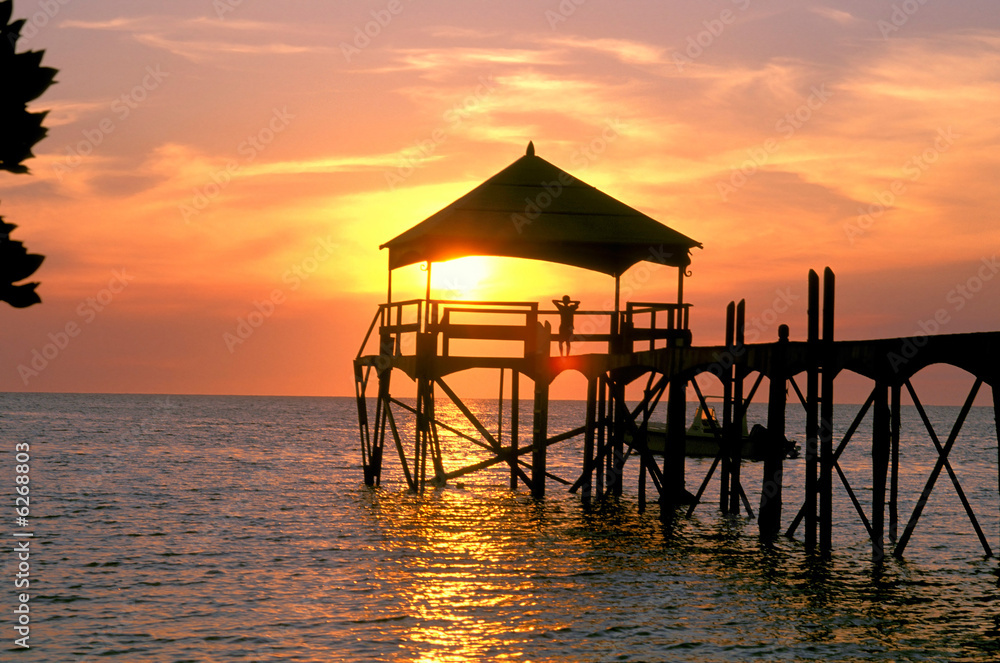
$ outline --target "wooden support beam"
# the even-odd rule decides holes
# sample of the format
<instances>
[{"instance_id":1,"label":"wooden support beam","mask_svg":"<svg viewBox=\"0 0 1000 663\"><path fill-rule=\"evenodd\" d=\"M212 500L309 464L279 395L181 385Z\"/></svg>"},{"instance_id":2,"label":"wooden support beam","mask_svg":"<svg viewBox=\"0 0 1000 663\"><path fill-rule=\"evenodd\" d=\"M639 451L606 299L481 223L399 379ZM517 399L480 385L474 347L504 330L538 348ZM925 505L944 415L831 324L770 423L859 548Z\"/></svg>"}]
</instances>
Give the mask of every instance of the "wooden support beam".
<instances>
[{"instance_id":1,"label":"wooden support beam","mask_svg":"<svg viewBox=\"0 0 1000 663\"><path fill-rule=\"evenodd\" d=\"M810 552L815 549L817 540L817 510L819 439L818 431L819 425L819 321L820 317L819 298L819 276L813 269L809 271L808 282L807 338L809 367L807 371L806 404L806 438L804 514L805 518L805 547Z\"/></svg>"},{"instance_id":2,"label":"wooden support beam","mask_svg":"<svg viewBox=\"0 0 1000 663\"><path fill-rule=\"evenodd\" d=\"M886 481L891 453L892 440L891 421L889 406L889 387L883 381L875 384L872 442L871 456L872 460L872 504L871 508L872 532L872 557L874 562L881 562L884 558L884 526Z\"/></svg>"},{"instance_id":3,"label":"wooden support beam","mask_svg":"<svg viewBox=\"0 0 1000 663\"><path fill-rule=\"evenodd\" d=\"M743 411L746 412L765 376L763 373L758 373L756 380L750 390L749 394L747 394L742 403Z\"/></svg>"},{"instance_id":4,"label":"wooden support beam","mask_svg":"<svg viewBox=\"0 0 1000 663\"><path fill-rule=\"evenodd\" d=\"M822 368L819 439L820 443L820 456L819 499L820 517L819 545L821 554L829 554L832 550L832 529L833 511L832 502L833 438L834 377L837 371L832 364L833 356L835 299L835 275L828 266L824 271L823 286L822 331Z\"/></svg>"},{"instance_id":5,"label":"wooden support beam","mask_svg":"<svg viewBox=\"0 0 1000 663\"><path fill-rule=\"evenodd\" d=\"M833 462L835 467L839 467L838 460L866 415L874 400L875 394L871 392L850 426L833 454ZM787 531L786 536L793 536L798 526L802 521L806 515L807 505L804 503L795 517ZM845 478L845 485L850 493L854 494ZM860 512L863 521L868 522L863 512Z\"/></svg>"},{"instance_id":6,"label":"wooden support beam","mask_svg":"<svg viewBox=\"0 0 1000 663\"><path fill-rule=\"evenodd\" d=\"M645 454L640 454L639 463L638 494L638 509L640 514L645 513L646 503L647 457ZM652 383L655 376L655 372L650 372L644 391L643 408L642 412L644 423L642 430L644 434L648 430L647 423L651 413L651 409L648 404L650 399ZM652 314L654 321L653 325L655 328L655 310ZM652 340L649 349L654 350Z\"/></svg>"},{"instance_id":7,"label":"wooden support beam","mask_svg":"<svg viewBox=\"0 0 1000 663\"><path fill-rule=\"evenodd\" d=\"M901 412L901 384L892 384L890 391L890 414L891 448L889 511L890 525L890 537L893 543L897 542L898 534L898 490Z\"/></svg>"},{"instance_id":8,"label":"wooden support beam","mask_svg":"<svg viewBox=\"0 0 1000 663\"><path fill-rule=\"evenodd\" d=\"M464 403L443 379L439 378L435 381L452 402L481 435L485 442L476 439L442 422L438 422L432 418L432 425L440 426L446 430L497 454L501 454L503 450L502 443L490 433L478 418ZM509 462L511 466L511 472L513 488L517 488L516 481L519 477L525 484L530 486L530 480L517 466L516 456L511 456ZM399 405L409 409L405 404L396 401ZM512 449L516 449L516 438L513 439L515 445ZM520 464L527 466L524 462Z\"/></svg>"},{"instance_id":9,"label":"wooden support beam","mask_svg":"<svg viewBox=\"0 0 1000 663\"><path fill-rule=\"evenodd\" d=\"M789 336L789 327L782 324L779 328L779 340L772 351L771 372L769 378L767 426L768 436L768 445L764 461L762 479L758 526L761 539L765 541L772 541L780 531L780 526L783 494L783 464L785 453L785 412L787 395L785 357Z\"/></svg>"},{"instance_id":10,"label":"wooden support beam","mask_svg":"<svg viewBox=\"0 0 1000 663\"><path fill-rule=\"evenodd\" d=\"M362 369L360 362L354 361L354 371L356 398L356 405L358 412L359 431L362 455L363 473L365 484L369 486L373 486L371 471L369 467L369 461L371 454L371 434L369 422L366 390L371 367L367 366Z\"/></svg>"},{"instance_id":11,"label":"wooden support beam","mask_svg":"<svg viewBox=\"0 0 1000 663\"><path fill-rule=\"evenodd\" d=\"M371 453L368 465L368 470L371 474L372 483L368 485L380 485L387 421L387 412L389 405L389 398L391 371L386 370L378 374L378 397L376 411L376 429L372 440Z\"/></svg>"},{"instance_id":12,"label":"wooden support beam","mask_svg":"<svg viewBox=\"0 0 1000 663\"><path fill-rule=\"evenodd\" d=\"M788 376L788 382L792 385L793 389L803 408L807 408L807 402L806 398L796 382L793 376Z\"/></svg>"},{"instance_id":13,"label":"wooden support beam","mask_svg":"<svg viewBox=\"0 0 1000 663\"><path fill-rule=\"evenodd\" d=\"M499 388L498 401L497 424L497 433L496 438L500 446L502 446L503 423L504 405L504 373L505 369L501 368L499 375Z\"/></svg>"},{"instance_id":14,"label":"wooden support beam","mask_svg":"<svg viewBox=\"0 0 1000 663\"><path fill-rule=\"evenodd\" d=\"M406 481L411 492L417 492L417 485L409 467L400 435L389 403L386 403L385 411L392 431L395 444Z\"/></svg>"},{"instance_id":15,"label":"wooden support beam","mask_svg":"<svg viewBox=\"0 0 1000 663\"><path fill-rule=\"evenodd\" d=\"M655 486L659 496L663 497L663 477L649 449L646 439L649 416L659 402L668 384L666 376L662 376L656 385L645 390L643 400L630 412L624 397L624 389L612 389L615 411L625 413L616 424L620 428L621 445L618 449L619 456L613 459L612 473L608 477L613 477L617 484L609 482L608 487L609 492L614 491L616 495L620 495L620 486L625 464L633 451L637 451ZM606 445L605 450L609 455L615 451L616 447L612 445ZM626 452L624 448L626 434L632 436ZM641 414L643 418L640 426L635 420ZM648 385L652 385L652 374Z\"/></svg>"},{"instance_id":16,"label":"wooden support beam","mask_svg":"<svg viewBox=\"0 0 1000 663\"><path fill-rule=\"evenodd\" d=\"M596 473L595 480L595 489L598 495L603 494L604 476L604 472L601 464L605 454L606 442L606 437L608 432L607 397L607 387L605 375L601 375L598 379L598 411L599 419L597 431L597 444L594 469Z\"/></svg>"},{"instance_id":17,"label":"wooden support beam","mask_svg":"<svg viewBox=\"0 0 1000 663\"><path fill-rule=\"evenodd\" d=\"M716 424L716 420L708 419L709 425L714 436L718 443L719 449L694 498L694 499L687 512L687 517L691 516L699 503L715 471L721 463L724 453L723 434ZM708 407L707 402L696 380L690 380L703 412L708 412Z\"/></svg>"},{"instance_id":18,"label":"wooden support beam","mask_svg":"<svg viewBox=\"0 0 1000 663\"><path fill-rule=\"evenodd\" d=\"M894 557L901 558L918 521L923 509L927 502L942 468L945 463L953 445L983 381L978 377L953 427L946 444L940 450L938 459L927 481L920 497L901 537L893 552Z\"/></svg>"},{"instance_id":19,"label":"wooden support beam","mask_svg":"<svg viewBox=\"0 0 1000 663\"><path fill-rule=\"evenodd\" d=\"M427 463L427 457L429 449L430 426L428 413L427 390L430 380L420 377L417 388L417 419L415 449L415 472L419 491L423 492L426 485Z\"/></svg>"},{"instance_id":20,"label":"wooden support beam","mask_svg":"<svg viewBox=\"0 0 1000 663\"><path fill-rule=\"evenodd\" d=\"M543 497L545 492L546 459L546 448L549 392L549 386L545 378L536 377L534 388L532 456L531 491L533 497L539 498Z\"/></svg>"},{"instance_id":21,"label":"wooden support beam","mask_svg":"<svg viewBox=\"0 0 1000 663\"><path fill-rule=\"evenodd\" d=\"M740 511L740 496L744 497L741 480L742 460L742 424L744 420L745 412L743 400L743 388L746 375L744 338L745 318L745 300L741 299L736 308L735 335L733 350L733 385L731 430L727 442L731 460L730 467L730 494L729 513L737 515Z\"/></svg>"},{"instance_id":22,"label":"wooden support beam","mask_svg":"<svg viewBox=\"0 0 1000 663\"><path fill-rule=\"evenodd\" d=\"M624 409L627 415L621 419L623 444L625 432L629 432L632 441L628 444L628 449L614 465L614 476L620 478L624 467L633 450L638 451L639 455L646 459L646 466L659 495L662 499L664 488L663 477L646 443L645 433L648 423L648 412L653 410L664 392L667 384L667 379L664 375L655 388L648 391L643 401L629 413L623 394L613 389L614 407ZM570 490L574 493L585 480L582 474ZM609 457L615 448L610 444L604 446L602 452ZM635 420L640 413L644 414L642 425L636 425ZM614 492L615 484L608 482L607 494ZM603 459L599 453L596 463L599 468ZM599 490L599 496L603 499L607 495Z\"/></svg>"},{"instance_id":23,"label":"wooden support beam","mask_svg":"<svg viewBox=\"0 0 1000 663\"><path fill-rule=\"evenodd\" d=\"M512 369L511 388L511 420L510 449L512 453L518 448L519 442L519 383L520 373L517 369ZM517 466L511 465L510 469L509 488L514 491L517 488L518 474Z\"/></svg>"},{"instance_id":24,"label":"wooden support beam","mask_svg":"<svg viewBox=\"0 0 1000 663\"><path fill-rule=\"evenodd\" d=\"M874 535L871 523L866 515L862 506L839 463L835 460L833 465L845 489L869 536L870 540L874 540Z\"/></svg>"},{"instance_id":25,"label":"wooden support beam","mask_svg":"<svg viewBox=\"0 0 1000 663\"><path fill-rule=\"evenodd\" d=\"M732 436L737 432L732 425L733 350L735 331L735 302L731 302L727 305L726 314L725 342L728 361L720 363L727 364L720 372L719 377L722 383L723 391L723 412L722 423L723 435L720 445L721 464L719 509L724 514L730 513L730 506L732 501L730 497L731 483L731 447L733 443Z\"/></svg>"},{"instance_id":26,"label":"wooden support beam","mask_svg":"<svg viewBox=\"0 0 1000 663\"><path fill-rule=\"evenodd\" d=\"M689 518L696 508L715 471L725 459L724 431L717 426L715 421L709 419L709 425L719 445L719 449L703 481L686 514ZM708 407L706 400L699 387L696 380L691 381L703 411L707 411ZM748 500L743 492L741 486L740 491L743 503L746 507L749 516L753 519L753 513ZM727 484L720 479L720 491L728 488Z\"/></svg>"},{"instance_id":27,"label":"wooden support beam","mask_svg":"<svg viewBox=\"0 0 1000 663\"><path fill-rule=\"evenodd\" d=\"M607 480L608 489L617 497L622 496L622 487L621 474L624 463L624 436L627 429L626 419L629 415L625 399L625 386L622 382L612 380L610 388L613 404L614 417L613 422L613 434L610 441L610 450Z\"/></svg>"},{"instance_id":28,"label":"wooden support beam","mask_svg":"<svg viewBox=\"0 0 1000 663\"><path fill-rule=\"evenodd\" d=\"M996 373L993 377L991 384L992 398L994 410L994 419L997 442L998 468L998 486L997 488L998 496L1000 496L1000 373Z\"/></svg>"},{"instance_id":29,"label":"wooden support beam","mask_svg":"<svg viewBox=\"0 0 1000 663\"><path fill-rule=\"evenodd\" d=\"M664 447L662 472L666 490L661 499L661 520L672 516L682 502L681 496L685 494L686 468L686 397L687 379L675 376L669 381L666 440Z\"/></svg>"},{"instance_id":30,"label":"wooden support beam","mask_svg":"<svg viewBox=\"0 0 1000 663\"><path fill-rule=\"evenodd\" d=\"M594 468L594 449L597 414L597 401L598 379L593 377L588 378L586 402L583 472L583 490L585 499L589 500L591 496Z\"/></svg>"},{"instance_id":31,"label":"wooden support beam","mask_svg":"<svg viewBox=\"0 0 1000 663\"><path fill-rule=\"evenodd\" d=\"M713 462L705 476L686 514L687 518L692 515L700 501L715 471L719 465L722 458L722 454L721 452L714 458Z\"/></svg>"},{"instance_id":32,"label":"wooden support beam","mask_svg":"<svg viewBox=\"0 0 1000 663\"><path fill-rule=\"evenodd\" d=\"M945 468L981 543L987 556L992 556L992 550L985 535L958 479L934 431L931 423L911 383L907 380L905 385L923 422Z\"/></svg>"},{"instance_id":33,"label":"wooden support beam","mask_svg":"<svg viewBox=\"0 0 1000 663\"><path fill-rule=\"evenodd\" d=\"M495 437L488 430L476 416L464 403L461 399L449 386L442 378L438 378L435 382L476 429L493 450L500 450L502 446L499 440Z\"/></svg>"},{"instance_id":34,"label":"wooden support beam","mask_svg":"<svg viewBox=\"0 0 1000 663\"><path fill-rule=\"evenodd\" d=\"M504 449L504 451L489 459L484 460L460 469L445 473L444 479L449 480L491 467L497 464L508 461L508 457L512 453ZM516 449L513 454L516 457L535 452L535 445L529 445L524 447ZM550 439L542 445L546 447L556 443L561 440L557 439ZM567 484L569 483L554 476L553 478Z\"/></svg>"}]
</instances>

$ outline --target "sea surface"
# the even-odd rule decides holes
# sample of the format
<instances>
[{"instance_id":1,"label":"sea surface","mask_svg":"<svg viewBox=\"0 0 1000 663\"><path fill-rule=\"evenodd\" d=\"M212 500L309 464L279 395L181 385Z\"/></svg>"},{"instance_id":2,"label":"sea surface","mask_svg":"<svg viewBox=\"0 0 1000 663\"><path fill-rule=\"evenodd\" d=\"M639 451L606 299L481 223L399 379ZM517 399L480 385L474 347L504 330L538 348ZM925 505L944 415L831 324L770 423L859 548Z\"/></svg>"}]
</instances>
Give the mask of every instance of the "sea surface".
<instances>
[{"instance_id":1,"label":"sea surface","mask_svg":"<svg viewBox=\"0 0 1000 663\"><path fill-rule=\"evenodd\" d=\"M755 519L719 515L717 476L694 514L665 529L655 508L639 514L635 463L628 465L623 497L589 504L553 480L541 501L507 487L508 471L497 467L420 495L408 494L395 452L388 446L380 488L363 486L354 399L170 396L0 394L0 478L4 485L0 661L416 661L427 662L498 661L1000 661L1000 572L996 558L986 556L947 472L942 472L902 561L891 557L874 562L864 526L836 475L834 553L827 559L806 552L800 531L769 546L759 543ZM951 454L952 468L994 551L1000 550L996 433L992 408L974 408ZM900 477L900 534L937 457L915 409L904 406ZM866 512L871 502L870 413L839 461ZM15 444L29 444L30 514L23 528L15 520ZM550 448L549 471L572 481L580 471L580 438ZM801 505L804 461L786 461L785 527ZM583 403L553 402L549 434L582 424ZM446 434L441 441L449 470L482 457L472 445ZM15 589L17 533L30 533L30 589ZM30 650L15 645L18 593L30 594ZM761 464L745 463L742 474L752 508L759 506ZM942 444L959 410L953 406L928 409ZM687 488L696 491L711 463L692 459L687 463ZM788 435L803 441L802 408L789 406ZM838 406L835 432L842 437L859 406ZM496 427L495 403L472 402L487 427ZM412 441L412 423L401 409L397 415L404 437ZM751 407L750 424L765 419L764 407ZM441 405L441 417L459 423L458 413ZM526 437L532 409L525 404L522 425Z\"/></svg>"}]
</instances>

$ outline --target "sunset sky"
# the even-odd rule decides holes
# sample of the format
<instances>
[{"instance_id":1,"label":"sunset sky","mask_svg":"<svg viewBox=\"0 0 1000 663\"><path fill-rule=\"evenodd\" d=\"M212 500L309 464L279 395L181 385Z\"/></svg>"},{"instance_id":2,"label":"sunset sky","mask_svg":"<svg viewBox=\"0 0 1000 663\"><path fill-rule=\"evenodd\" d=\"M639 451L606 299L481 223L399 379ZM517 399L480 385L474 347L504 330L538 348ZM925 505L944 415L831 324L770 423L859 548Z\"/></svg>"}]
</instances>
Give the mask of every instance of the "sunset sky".
<instances>
[{"instance_id":1,"label":"sunset sky","mask_svg":"<svg viewBox=\"0 0 1000 663\"><path fill-rule=\"evenodd\" d=\"M47 258L37 275L44 304L21 310L0 306L0 391L114 392L323 395L352 395L351 361L385 291L387 256L378 247L516 160L532 139L538 155L705 245L695 252L686 290L695 344L720 343L727 302L746 298L748 320L769 341L786 322L796 340L804 337L806 272L829 266L838 274L838 338L916 335L943 309L942 333L1000 330L998 187L1000 176L1000 8L995 0L722 0L378 1L151 0L16 0L14 15L30 19L18 49L46 49L44 64L59 68L58 81L32 108L52 110L29 175L0 174L0 215L19 226L13 237ZM474 262L468 273L435 266L435 296L545 301L568 293L596 310L613 296L613 279L571 268L498 259ZM666 268L623 276L635 299L673 301L676 271ZM422 273L416 266L394 273L394 295L420 296ZM265 320L242 342L233 343L239 324L257 310ZM937 402L962 401L944 381Z\"/></svg>"}]
</instances>

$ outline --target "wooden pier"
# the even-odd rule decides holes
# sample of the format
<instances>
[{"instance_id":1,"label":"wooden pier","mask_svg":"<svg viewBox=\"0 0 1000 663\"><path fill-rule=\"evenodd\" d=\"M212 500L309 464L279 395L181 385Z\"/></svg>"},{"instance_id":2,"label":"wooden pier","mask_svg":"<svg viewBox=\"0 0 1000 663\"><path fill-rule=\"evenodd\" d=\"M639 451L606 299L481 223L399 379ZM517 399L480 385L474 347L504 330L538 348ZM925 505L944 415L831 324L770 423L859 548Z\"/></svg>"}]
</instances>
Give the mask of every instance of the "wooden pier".
<instances>
[{"instance_id":1,"label":"wooden pier","mask_svg":"<svg viewBox=\"0 0 1000 663\"><path fill-rule=\"evenodd\" d=\"M394 448L411 491L420 491L502 463L509 467L511 489L523 484L536 497L544 496L547 482L546 457L548 447L581 435L585 441L580 473L568 489L601 499L621 493L627 464L638 465L640 508L645 508L647 480L651 483L663 518L673 518L682 506L691 514L717 471L720 483L720 510L725 513L753 512L742 483L738 423L768 377L768 431L772 449L764 460L758 522L762 538L773 538L782 531L782 512L788 499L782 483L787 393L805 410L805 488L785 533L791 537L802 527L807 548L831 551L832 495L835 480L842 483L879 557L883 554L888 526L894 554L901 557L942 470L947 473L987 555L991 547L948 459L970 407L983 384L993 387L994 413L998 411L997 383L1000 376L1000 332L852 341L834 340L834 275L827 269L822 307L817 273L809 273L808 340L790 342L786 326L773 343L743 344L744 303L729 305L725 346L693 347L687 326L688 304L629 304L621 314L580 311L578 317L616 317L612 333L575 336L574 343L606 343L606 351L566 357L550 356L553 337L543 319L558 315L530 302L472 302L415 300L381 305L354 365L365 480L368 485L379 484L386 444ZM694 378L707 372L718 378L724 397L719 431L720 451L694 496L685 487L685 393L691 383L703 408L708 407ZM939 455L915 508L899 535L898 492L900 405L904 389L915 406ZM932 427L910 378L923 368L943 362L968 371L976 380L952 429L942 436ZM492 369L501 373L500 419L502 423L504 374L510 377L511 397L506 446L476 416L448 384L449 375L471 369ZM553 434L548 429L549 384L563 371L577 371L587 378L585 419L578 428ZM873 499L866 509L837 462L870 409L872 414ZM850 427L842 432L833 430L834 379L844 370L872 379L873 389ZM444 429L490 452L486 460L446 472L437 430ZM456 338L517 343L522 351L518 356L459 356L449 350ZM667 398L667 443L662 457L652 455L645 441L650 414L663 397ZM519 401L524 377L533 383L533 429L531 440L519 441ZM436 393L448 398L469 422L464 431L435 417ZM390 395L394 372L417 384L416 407ZM395 419L400 411L416 415L416 440L404 440ZM644 379L642 401L631 405L625 401L625 386ZM463 323L460 316L513 318L515 324ZM375 381L375 412L369 412L369 383ZM379 352L365 355L363 349L377 336Z\"/></svg>"},{"instance_id":2,"label":"wooden pier","mask_svg":"<svg viewBox=\"0 0 1000 663\"><path fill-rule=\"evenodd\" d=\"M806 341L792 341L784 324L773 343L744 343L745 302L729 304L723 346L693 346L683 288L690 250L701 245L582 183L535 156L531 145L525 156L459 200L385 245L390 251L389 300L380 306L353 362L365 483L379 485L386 453L395 452L409 488L415 493L500 464L509 468L511 490L523 484L535 497L544 497L548 483L563 481L547 472L547 453L550 446L583 436L579 475L568 483L568 490L599 500L621 495L628 467L635 467L640 509L645 510L649 483L664 522L694 511L717 473L721 512L755 514L763 540L802 531L806 548L828 554L832 549L833 487L840 481L872 543L873 558L881 559L886 551L886 519L893 555L902 556L941 473L947 473L987 556L993 552L948 457L982 384L992 387L995 418L1000 407L1000 332L849 341L835 340L835 276L809 272ZM430 264L463 255L497 255L548 260L603 272L616 278L615 311L576 311L577 328L607 329L602 333L573 334L573 343L590 351L570 357L552 356L553 327L560 314L535 302L477 302L437 300L431 297ZM686 393L690 384L702 408L709 408L695 378L707 372L719 380L724 402L718 428L719 452L694 493L685 484ZM913 512L902 523L898 515L901 399L904 389L912 400L938 456ZM949 364L970 373L976 381L948 435L935 432L910 378L931 364ZM741 473L739 424L767 377L767 446L757 515L748 499ZM676 303L619 302L619 276L641 259L678 267ZM448 383L451 375L471 369L499 370L498 432L489 430ZM549 431L549 388L563 371L577 371L586 378L586 415L578 427L558 432ZM871 444L873 486L871 504L863 505L838 462L869 410L873 411ZM783 482L786 407L805 408L805 478L803 495L787 496ZM847 431L834 431L834 379L845 370L866 377L874 384L866 401ZM426 298L392 302L391 269L421 261L429 264ZM487 452L484 460L447 471L438 431L444 430ZM666 398L666 440L662 457L652 454L646 441L651 413ZM531 381L533 411L531 440L519 440L520 404L524 378ZM435 401L442 396L451 401L468 422L462 429L436 416ZM416 383L416 404L408 404L392 396L392 386L400 378ZM470 341L504 345L504 353L469 352ZM397 416L414 416L415 439L405 439ZM505 375L510 382L510 420L502 427ZM644 385L638 404L626 401L626 388L635 383ZM476 235L476 224L487 224L489 232ZM785 528L783 513L794 514Z\"/></svg>"}]
</instances>

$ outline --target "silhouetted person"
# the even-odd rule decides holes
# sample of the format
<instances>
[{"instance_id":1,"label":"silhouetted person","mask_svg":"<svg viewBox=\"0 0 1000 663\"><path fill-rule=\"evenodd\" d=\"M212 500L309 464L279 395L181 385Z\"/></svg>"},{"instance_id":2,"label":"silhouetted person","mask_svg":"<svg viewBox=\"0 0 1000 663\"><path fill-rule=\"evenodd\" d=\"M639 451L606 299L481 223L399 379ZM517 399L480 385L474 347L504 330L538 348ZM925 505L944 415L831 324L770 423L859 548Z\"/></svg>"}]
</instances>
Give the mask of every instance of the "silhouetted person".
<instances>
[{"instance_id":1,"label":"silhouetted person","mask_svg":"<svg viewBox=\"0 0 1000 663\"><path fill-rule=\"evenodd\" d=\"M564 295L562 300L552 300L560 314L560 322L559 331L557 337L559 344L560 355L564 355L563 348L563 342L566 346L565 355L568 356L570 352L570 343L573 337L574 325L574 314L581 302L575 300L571 300L569 295Z\"/></svg>"}]
</instances>

